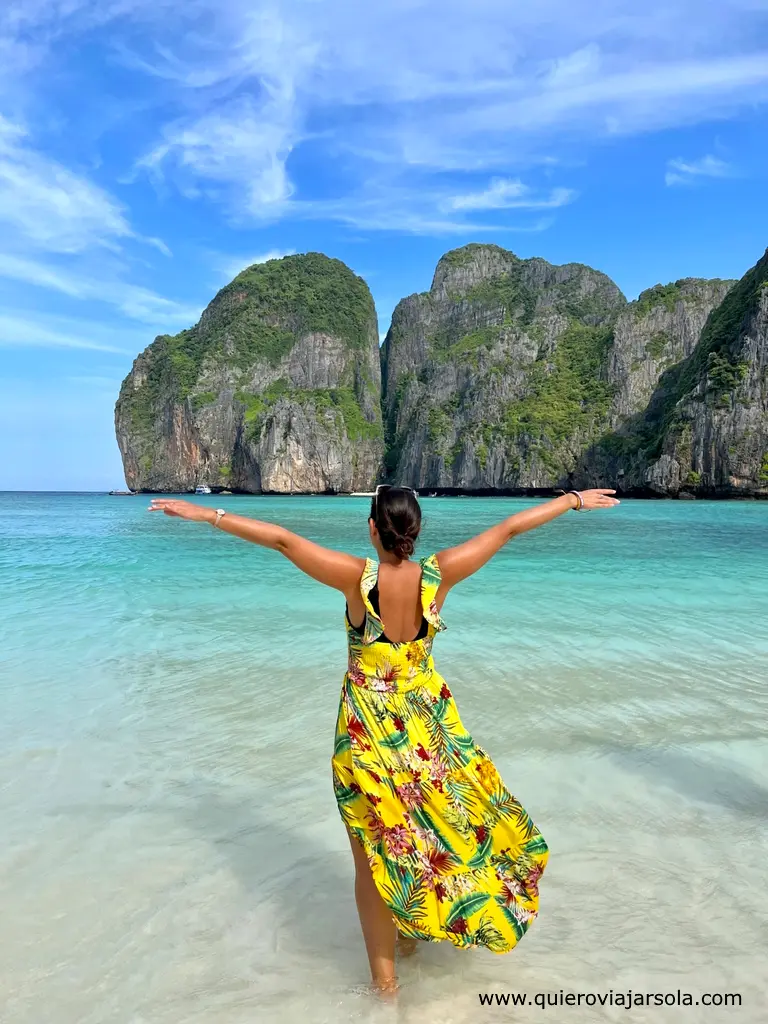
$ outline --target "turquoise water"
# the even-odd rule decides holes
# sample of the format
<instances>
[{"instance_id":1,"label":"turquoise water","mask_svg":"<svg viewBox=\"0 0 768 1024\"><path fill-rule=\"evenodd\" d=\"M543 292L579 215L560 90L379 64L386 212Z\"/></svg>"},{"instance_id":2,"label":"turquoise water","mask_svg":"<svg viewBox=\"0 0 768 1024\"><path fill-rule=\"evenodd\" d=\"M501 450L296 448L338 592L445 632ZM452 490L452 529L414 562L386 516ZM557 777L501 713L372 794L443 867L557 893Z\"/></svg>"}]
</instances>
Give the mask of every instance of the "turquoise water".
<instances>
[{"instance_id":1,"label":"turquoise water","mask_svg":"<svg viewBox=\"0 0 768 1024\"><path fill-rule=\"evenodd\" d=\"M450 628L436 641L435 658L457 697L466 723L534 817L552 848L539 922L508 958L429 945L404 966L400 1007L378 1007L363 988L368 972L351 895L351 861L330 786L328 759L344 661L343 602L279 557L208 528L147 513L144 497L2 494L0 498L0 817L5 841L0 849L0 892L6 937L0 945L0 1017L9 1024L237 1024L248 1021L496 1021L513 1019L513 1010L479 1008L477 992L647 991L740 992L743 1009L517 1009L514 1020L762 1020L768 991L768 904L764 868L768 848L768 504L625 501L612 512L569 515L510 544L494 561L450 595L442 613ZM365 498L233 498L227 507L287 526L328 545L366 554ZM423 555L448 545L530 504L522 499L424 499Z\"/></svg>"}]
</instances>

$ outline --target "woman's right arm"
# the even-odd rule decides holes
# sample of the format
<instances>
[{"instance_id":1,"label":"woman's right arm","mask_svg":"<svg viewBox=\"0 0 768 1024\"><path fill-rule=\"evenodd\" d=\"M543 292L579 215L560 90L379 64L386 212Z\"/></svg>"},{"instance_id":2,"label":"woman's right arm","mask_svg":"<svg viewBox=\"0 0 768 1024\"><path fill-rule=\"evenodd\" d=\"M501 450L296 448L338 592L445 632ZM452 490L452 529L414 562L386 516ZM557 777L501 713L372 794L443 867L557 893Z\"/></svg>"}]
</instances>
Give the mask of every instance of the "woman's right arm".
<instances>
[{"instance_id":1,"label":"woman's right arm","mask_svg":"<svg viewBox=\"0 0 768 1024\"><path fill-rule=\"evenodd\" d=\"M442 580L441 590L445 591L475 573L484 565L513 537L548 523L566 512L578 507L578 500L574 493L568 493L552 500L519 512L463 543L438 553L437 558ZM612 507L619 504L619 500L612 497L616 491L609 489L594 489L580 492L585 510Z\"/></svg>"},{"instance_id":2,"label":"woman's right arm","mask_svg":"<svg viewBox=\"0 0 768 1024\"><path fill-rule=\"evenodd\" d=\"M365 564L362 558L324 547L279 525L231 513L219 517L215 509L186 500L176 499L152 499L150 509L187 520L215 525L221 531L263 547L272 549L282 554L303 572L319 582L343 592L348 599L358 591L359 583Z\"/></svg>"}]
</instances>

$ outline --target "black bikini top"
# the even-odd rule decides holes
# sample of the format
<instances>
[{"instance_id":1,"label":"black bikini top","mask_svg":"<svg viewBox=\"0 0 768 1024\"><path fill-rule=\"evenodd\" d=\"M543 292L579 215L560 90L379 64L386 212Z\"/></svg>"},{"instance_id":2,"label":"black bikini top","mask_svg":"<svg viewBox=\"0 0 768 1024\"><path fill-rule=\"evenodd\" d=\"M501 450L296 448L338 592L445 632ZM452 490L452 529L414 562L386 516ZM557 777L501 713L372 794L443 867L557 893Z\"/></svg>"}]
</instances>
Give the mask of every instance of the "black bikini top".
<instances>
[{"instance_id":1,"label":"black bikini top","mask_svg":"<svg viewBox=\"0 0 768 1024\"><path fill-rule=\"evenodd\" d=\"M410 641L392 641L383 633L377 638L377 642L390 644L412 642L423 639L428 635L429 622L423 615L417 636ZM376 615L380 615L378 584L377 582L370 591L368 597ZM359 626L353 625L349 618L348 607L347 610L347 621L352 629L358 633L362 633L365 625L365 618Z\"/></svg>"}]
</instances>

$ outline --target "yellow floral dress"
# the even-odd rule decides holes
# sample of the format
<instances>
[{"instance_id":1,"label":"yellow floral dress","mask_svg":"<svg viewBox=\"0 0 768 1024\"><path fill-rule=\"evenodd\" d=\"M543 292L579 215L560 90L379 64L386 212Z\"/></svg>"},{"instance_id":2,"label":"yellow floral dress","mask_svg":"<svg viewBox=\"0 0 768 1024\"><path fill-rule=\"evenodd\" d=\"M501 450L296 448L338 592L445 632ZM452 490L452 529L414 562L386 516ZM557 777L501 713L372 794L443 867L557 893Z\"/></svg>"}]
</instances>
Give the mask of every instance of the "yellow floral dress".
<instances>
[{"instance_id":1,"label":"yellow floral dress","mask_svg":"<svg viewBox=\"0 0 768 1024\"><path fill-rule=\"evenodd\" d=\"M349 662L342 688L332 765L335 794L343 821L367 853L375 882L402 935L432 941L449 940L459 947L484 946L498 954L511 950L526 931L538 912L538 883L548 858L548 846L524 809L505 787L491 759L465 730L449 688L435 669L431 650L435 634L446 628L434 602L441 578L436 555L422 559L421 601L428 628L425 638L406 643L381 642L384 627L369 598L378 576L378 563L368 558L361 580L361 593L366 609L365 621L358 631L347 621Z\"/></svg>"}]
</instances>

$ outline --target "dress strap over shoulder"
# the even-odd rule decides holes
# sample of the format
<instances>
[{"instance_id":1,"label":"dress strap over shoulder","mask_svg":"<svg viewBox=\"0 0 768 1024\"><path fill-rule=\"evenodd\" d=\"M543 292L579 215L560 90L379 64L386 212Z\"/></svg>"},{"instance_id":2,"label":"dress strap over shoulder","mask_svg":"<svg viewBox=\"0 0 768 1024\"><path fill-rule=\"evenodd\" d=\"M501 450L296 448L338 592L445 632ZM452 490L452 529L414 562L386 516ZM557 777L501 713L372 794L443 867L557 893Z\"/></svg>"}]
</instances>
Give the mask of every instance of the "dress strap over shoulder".
<instances>
[{"instance_id":1,"label":"dress strap over shoulder","mask_svg":"<svg viewBox=\"0 0 768 1024\"><path fill-rule=\"evenodd\" d=\"M437 632L442 631L447 628L436 606L436 595L441 582L441 574L436 553L419 560L422 570L421 585L421 602L424 616Z\"/></svg>"},{"instance_id":2,"label":"dress strap over shoulder","mask_svg":"<svg viewBox=\"0 0 768 1024\"><path fill-rule=\"evenodd\" d=\"M360 585L360 592L366 611L362 640L365 645L372 643L384 633L384 624L372 605L370 598L370 592L377 583L379 563L370 558L366 558L365 566L362 575Z\"/></svg>"}]
</instances>

